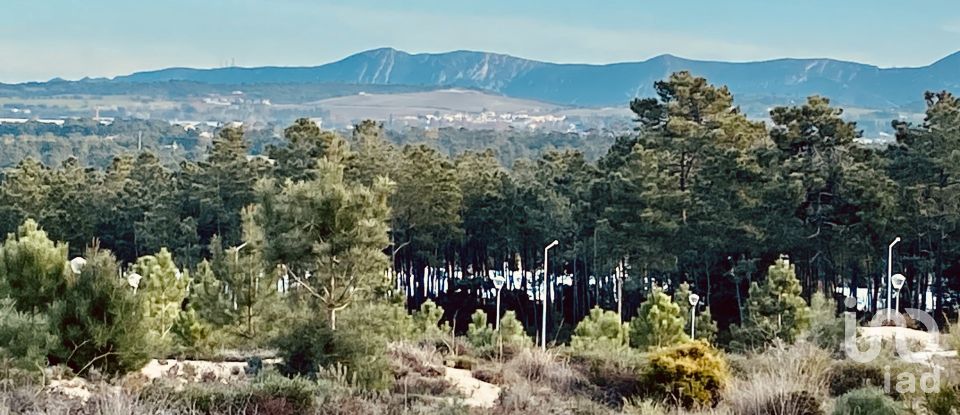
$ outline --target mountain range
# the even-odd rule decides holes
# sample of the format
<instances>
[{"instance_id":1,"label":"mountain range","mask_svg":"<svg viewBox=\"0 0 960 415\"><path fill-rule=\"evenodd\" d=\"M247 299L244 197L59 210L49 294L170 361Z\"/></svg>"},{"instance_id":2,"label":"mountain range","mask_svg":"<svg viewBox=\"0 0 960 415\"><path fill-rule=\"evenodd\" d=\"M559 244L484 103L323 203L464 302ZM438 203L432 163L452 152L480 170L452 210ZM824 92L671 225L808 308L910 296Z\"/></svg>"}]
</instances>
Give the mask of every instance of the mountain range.
<instances>
[{"instance_id":1,"label":"mountain range","mask_svg":"<svg viewBox=\"0 0 960 415\"><path fill-rule=\"evenodd\" d=\"M754 62L726 62L691 60L669 55L662 55L643 61L600 65L547 63L494 53L463 51L432 54L411 54L391 48L382 48L359 53L336 62L312 67L230 67L211 69L173 68L131 74L99 82L124 83L159 83L173 81L186 81L210 84L288 84L325 83L371 85L402 85L438 88L456 87L476 89L510 97L537 100L555 104L588 107L622 106L633 97L653 95L653 83L678 70L688 70L715 83L729 86L739 100L744 99L756 103L782 104L797 101L814 94L827 96L840 105L887 110L920 106L924 90L960 90L960 51L927 66L910 68L884 68L860 63L828 59L782 59Z\"/></svg>"}]
</instances>

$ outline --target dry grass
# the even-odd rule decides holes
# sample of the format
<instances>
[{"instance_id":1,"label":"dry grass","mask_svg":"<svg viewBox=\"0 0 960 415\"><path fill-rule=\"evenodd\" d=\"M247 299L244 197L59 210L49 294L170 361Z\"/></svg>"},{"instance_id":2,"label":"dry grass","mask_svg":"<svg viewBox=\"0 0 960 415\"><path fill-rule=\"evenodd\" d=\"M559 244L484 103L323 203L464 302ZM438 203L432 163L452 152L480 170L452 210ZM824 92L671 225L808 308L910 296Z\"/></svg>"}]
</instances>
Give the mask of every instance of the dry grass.
<instances>
[{"instance_id":1,"label":"dry grass","mask_svg":"<svg viewBox=\"0 0 960 415\"><path fill-rule=\"evenodd\" d=\"M405 396L412 395L441 396L455 395L455 390L452 384L444 378L445 368L442 363L442 357L435 349L428 346L420 346L409 343L401 342L388 345L388 352L391 358L391 365L396 380L393 385L392 392Z\"/></svg>"},{"instance_id":2,"label":"dry grass","mask_svg":"<svg viewBox=\"0 0 960 415\"><path fill-rule=\"evenodd\" d=\"M719 411L735 415L758 415L762 414L783 415L798 415L822 413L822 402L825 398L830 380L830 371L833 361L829 352L818 347L812 343L802 341L792 345L778 343L765 351L750 355L735 364L740 367L740 376L734 380L724 393L723 402Z\"/></svg>"},{"instance_id":3,"label":"dry grass","mask_svg":"<svg viewBox=\"0 0 960 415\"><path fill-rule=\"evenodd\" d=\"M547 388L558 393L569 394L578 393L586 382L584 376L572 368L569 363L560 359L558 355L552 352L546 352L539 349L527 349L520 352L504 365L504 380L509 384L519 383L525 381Z\"/></svg>"}]
</instances>

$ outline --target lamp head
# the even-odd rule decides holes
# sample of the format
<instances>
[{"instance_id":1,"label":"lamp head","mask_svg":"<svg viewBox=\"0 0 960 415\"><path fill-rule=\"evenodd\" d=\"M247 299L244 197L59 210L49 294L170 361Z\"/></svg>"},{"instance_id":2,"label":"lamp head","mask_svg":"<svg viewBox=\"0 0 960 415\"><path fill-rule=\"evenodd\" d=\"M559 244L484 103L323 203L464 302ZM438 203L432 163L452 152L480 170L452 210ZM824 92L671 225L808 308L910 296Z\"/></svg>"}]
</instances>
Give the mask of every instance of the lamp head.
<instances>
[{"instance_id":1,"label":"lamp head","mask_svg":"<svg viewBox=\"0 0 960 415\"><path fill-rule=\"evenodd\" d=\"M139 285L139 284L143 277L139 274L134 272L129 274L128 274L126 278L128 283L132 288L137 289Z\"/></svg>"},{"instance_id":2,"label":"lamp head","mask_svg":"<svg viewBox=\"0 0 960 415\"><path fill-rule=\"evenodd\" d=\"M549 244L546 249L549 249L554 247L558 245L559 243L559 241L557 240L555 240Z\"/></svg>"},{"instance_id":3,"label":"lamp head","mask_svg":"<svg viewBox=\"0 0 960 415\"><path fill-rule=\"evenodd\" d=\"M688 298L689 304L692 306L696 306L699 302L700 298L699 295L695 294L696 293L691 293Z\"/></svg>"},{"instance_id":4,"label":"lamp head","mask_svg":"<svg viewBox=\"0 0 960 415\"><path fill-rule=\"evenodd\" d=\"M499 291L503 286L506 280L505 276L499 275L494 275L490 277L490 279L493 284L495 288L495 289Z\"/></svg>"},{"instance_id":5,"label":"lamp head","mask_svg":"<svg viewBox=\"0 0 960 415\"><path fill-rule=\"evenodd\" d=\"M904 275L900 274L896 274L891 277L891 283L894 289L898 290L899 291L902 287L906 281L906 277Z\"/></svg>"},{"instance_id":6,"label":"lamp head","mask_svg":"<svg viewBox=\"0 0 960 415\"><path fill-rule=\"evenodd\" d=\"M69 261L69 266L74 275L80 275L87 261L81 257L75 257Z\"/></svg>"}]
</instances>

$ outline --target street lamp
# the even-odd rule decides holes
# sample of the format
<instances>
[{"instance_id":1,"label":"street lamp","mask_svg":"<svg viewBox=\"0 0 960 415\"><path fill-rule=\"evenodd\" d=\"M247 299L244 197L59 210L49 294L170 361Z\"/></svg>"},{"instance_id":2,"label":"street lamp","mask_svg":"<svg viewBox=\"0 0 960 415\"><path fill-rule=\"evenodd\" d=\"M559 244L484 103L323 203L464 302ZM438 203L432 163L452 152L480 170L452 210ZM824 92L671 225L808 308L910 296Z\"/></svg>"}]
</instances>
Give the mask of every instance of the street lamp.
<instances>
[{"instance_id":1,"label":"street lamp","mask_svg":"<svg viewBox=\"0 0 960 415\"><path fill-rule=\"evenodd\" d=\"M544 287L542 298L543 303L542 312L542 325L541 329L542 333L542 341L541 345L543 350L546 350L546 327L547 321L546 317L547 313L547 307L548 283L549 279L548 274L548 251L560 243L556 240L555 240L544 248L544 274L543 289Z\"/></svg>"},{"instance_id":2,"label":"street lamp","mask_svg":"<svg viewBox=\"0 0 960 415\"><path fill-rule=\"evenodd\" d=\"M899 304L900 296L899 296L901 288L902 288L906 280L905 276L901 274L896 274L891 277L891 280L890 280L894 290L896 290L896 305L895 309L899 312Z\"/></svg>"},{"instance_id":3,"label":"street lamp","mask_svg":"<svg viewBox=\"0 0 960 415\"><path fill-rule=\"evenodd\" d=\"M892 256L893 248L901 239L900 237L896 237L890 244L888 247L888 262L887 260L888 269L887 300L886 304L887 312L887 320L891 319L891 314L889 305L891 304L892 290Z\"/></svg>"},{"instance_id":4,"label":"street lamp","mask_svg":"<svg viewBox=\"0 0 960 415\"><path fill-rule=\"evenodd\" d=\"M688 298L689 303L691 306L691 340L695 339L695 315L696 307L699 302L700 298L696 293L691 293Z\"/></svg>"}]
</instances>

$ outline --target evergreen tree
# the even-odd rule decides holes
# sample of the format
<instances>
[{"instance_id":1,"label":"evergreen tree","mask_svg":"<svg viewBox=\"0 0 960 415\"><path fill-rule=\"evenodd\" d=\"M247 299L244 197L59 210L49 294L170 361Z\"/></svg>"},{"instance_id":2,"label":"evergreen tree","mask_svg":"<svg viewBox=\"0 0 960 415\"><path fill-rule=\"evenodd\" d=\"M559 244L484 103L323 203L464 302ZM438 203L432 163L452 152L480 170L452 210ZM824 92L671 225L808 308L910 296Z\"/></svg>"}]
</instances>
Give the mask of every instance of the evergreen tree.
<instances>
[{"instance_id":1,"label":"evergreen tree","mask_svg":"<svg viewBox=\"0 0 960 415\"><path fill-rule=\"evenodd\" d=\"M217 236L212 239L210 248L211 258L210 268L216 281L200 281L201 287L199 306L221 307L225 305L220 293L215 294L210 290L223 288L226 295L226 310L205 310L201 312L218 320L222 317L221 326L229 326L230 331L242 338L250 340L260 337L278 323L280 315L276 308L278 301L277 274L266 269L261 254L265 243L262 229L255 221L257 206L250 206L242 211L243 244L225 250Z\"/></svg>"},{"instance_id":2,"label":"evergreen tree","mask_svg":"<svg viewBox=\"0 0 960 415\"><path fill-rule=\"evenodd\" d=\"M171 332L179 318L190 281L189 275L180 271L174 262L171 254L164 248L155 255L140 257L131 270L142 277L138 289L138 295L141 296L144 309L144 320L149 334L161 353L171 345L172 339Z\"/></svg>"},{"instance_id":3,"label":"evergreen tree","mask_svg":"<svg viewBox=\"0 0 960 415\"><path fill-rule=\"evenodd\" d=\"M605 311L597 306L590 311L589 315L578 324L571 339L571 347L575 350L593 352L620 352L628 348L630 336L630 329L627 324L620 322L620 316L612 311Z\"/></svg>"},{"instance_id":4,"label":"evergreen tree","mask_svg":"<svg viewBox=\"0 0 960 415\"><path fill-rule=\"evenodd\" d=\"M495 345L497 340L496 331L488 323L486 313L482 310L478 309L471 317L471 322L468 327L467 333L467 337L471 344L481 352L487 351Z\"/></svg>"},{"instance_id":5,"label":"evergreen tree","mask_svg":"<svg viewBox=\"0 0 960 415\"><path fill-rule=\"evenodd\" d=\"M265 254L269 263L285 267L287 274L297 282L296 288L320 304L329 319L331 328L336 330L336 313L349 306L356 300L383 293L389 283L385 277L387 259L383 252L389 241L387 237L389 210L386 202L392 188L388 180L380 179L371 187L349 184L344 181L342 165L324 159L318 162L317 179L303 182L287 182L279 194L272 193L269 185L262 187L263 203L257 214L258 224L265 231Z\"/></svg>"},{"instance_id":6,"label":"evergreen tree","mask_svg":"<svg viewBox=\"0 0 960 415\"><path fill-rule=\"evenodd\" d=\"M17 309L24 312L45 311L56 301L62 298L67 287L66 281L67 265L67 245L49 240L45 232L32 220L28 219L20 226L15 234L9 234L0 251L0 298L8 297L15 300Z\"/></svg>"},{"instance_id":7,"label":"evergreen tree","mask_svg":"<svg viewBox=\"0 0 960 415\"><path fill-rule=\"evenodd\" d=\"M142 304L126 281L118 277L119 271L118 263L111 253L94 245L84 255L86 262L79 275L70 275L65 293L51 306L50 319L51 326L59 335L61 344L52 354L54 363L65 364L79 373L94 367L106 373L123 373L138 370L146 363L150 356L147 351L149 346Z\"/></svg>"},{"instance_id":8,"label":"evergreen tree","mask_svg":"<svg viewBox=\"0 0 960 415\"><path fill-rule=\"evenodd\" d=\"M649 293L646 300L641 306L636 317L630 321L630 342L631 346L642 350L672 346L685 341L689 339L684 329L684 324L689 319L682 316L680 307L658 288L653 288Z\"/></svg>"},{"instance_id":9,"label":"evergreen tree","mask_svg":"<svg viewBox=\"0 0 960 415\"><path fill-rule=\"evenodd\" d=\"M795 273L795 268L786 258L782 257L769 267L767 279L759 286L755 281L750 288L750 293L745 310L745 320L739 328L733 330L734 346L741 349L766 345L779 338L787 342L793 342L802 331L809 327L810 310L801 294L802 290Z\"/></svg>"},{"instance_id":10,"label":"evergreen tree","mask_svg":"<svg viewBox=\"0 0 960 415\"><path fill-rule=\"evenodd\" d=\"M282 132L286 142L284 146L273 146L267 149L268 156L275 161L274 174L281 182L287 179L294 181L310 180L315 179L316 161L326 156L342 152L345 144L342 139L334 132L321 130L315 121L305 118L300 118Z\"/></svg>"},{"instance_id":11,"label":"evergreen tree","mask_svg":"<svg viewBox=\"0 0 960 415\"><path fill-rule=\"evenodd\" d=\"M0 298L0 361L4 362L4 370L16 369L24 371L34 371L39 367L46 367L49 363L47 355L59 347L59 338L51 326L45 313L23 312L18 310L14 300L7 298ZM0 372L0 379L10 377L10 373Z\"/></svg>"},{"instance_id":12,"label":"evergreen tree","mask_svg":"<svg viewBox=\"0 0 960 415\"><path fill-rule=\"evenodd\" d=\"M512 311L506 311L500 321L499 329L500 331L500 337L504 345L516 349L521 349L529 347L533 345L532 337L528 336L521 322L516 317L516 312Z\"/></svg>"}]
</instances>

